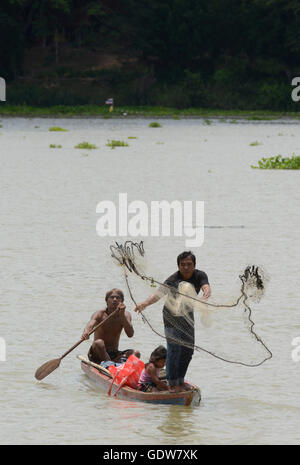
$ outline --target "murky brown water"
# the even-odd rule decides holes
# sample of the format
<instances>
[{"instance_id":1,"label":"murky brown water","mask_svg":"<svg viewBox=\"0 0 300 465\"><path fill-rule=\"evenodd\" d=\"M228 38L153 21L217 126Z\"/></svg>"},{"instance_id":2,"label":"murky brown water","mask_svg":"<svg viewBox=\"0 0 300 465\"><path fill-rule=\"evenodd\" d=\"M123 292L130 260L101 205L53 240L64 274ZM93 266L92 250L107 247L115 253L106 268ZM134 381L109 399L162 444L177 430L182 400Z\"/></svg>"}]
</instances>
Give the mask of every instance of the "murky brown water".
<instances>
[{"instance_id":1,"label":"murky brown water","mask_svg":"<svg viewBox=\"0 0 300 465\"><path fill-rule=\"evenodd\" d=\"M249 168L263 156L300 154L299 122L241 122L237 124L214 121L208 126L201 120L162 120L162 129L149 129L149 120L71 119L67 120L2 118L0 133L1 174L0 247L1 269L0 336L6 340L7 349L6 362L0 362L1 390L0 443L5 444L233 444L300 443L300 364L291 360L292 338L300 336L299 299L299 171L260 171ZM47 360L58 357L77 341L91 313L102 307L106 290L116 286L125 289L122 275L111 259L108 246L114 239L98 237L96 233L96 204L105 199L117 201L119 192L128 192L128 200L205 200L205 242L196 252L199 267L207 272L217 300L234 295L238 282L238 275L247 264L261 264L270 277L266 295L255 312L256 330L273 351L273 359L257 369L229 365L199 352L195 353L187 377L201 388L203 401L198 409L138 404L111 399L91 386L80 368L76 355L87 351L89 344L85 342L65 359L58 370L39 384L34 378L35 369ZM176 270L176 257L185 247L183 238L148 238L144 243L152 266L160 278L166 277ZM138 314L132 314L136 334L129 344L140 349L145 360L160 341L142 322ZM113 150L105 145L108 139L127 140L130 146ZM97 144L98 150L73 149L82 140ZM69 132L49 132L48 128L55 125L67 128ZM234 335L227 323L228 349L234 342ZM160 319L162 307L158 304L150 310ZM143 288L135 290L137 299L145 297ZM49 144L62 144L62 149L50 149ZM126 348L129 342L123 337L120 346ZM133 307L127 295L128 310ZM260 142L259 146L249 146L254 141Z\"/></svg>"}]
</instances>

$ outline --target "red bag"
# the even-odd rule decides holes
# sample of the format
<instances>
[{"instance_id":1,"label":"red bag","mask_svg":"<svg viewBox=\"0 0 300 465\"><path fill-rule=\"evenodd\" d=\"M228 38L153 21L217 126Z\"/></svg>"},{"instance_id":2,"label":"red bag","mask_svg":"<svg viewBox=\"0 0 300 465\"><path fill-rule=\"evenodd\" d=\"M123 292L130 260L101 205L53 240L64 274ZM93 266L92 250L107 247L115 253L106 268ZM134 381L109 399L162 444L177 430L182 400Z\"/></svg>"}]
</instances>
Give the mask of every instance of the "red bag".
<instances>
[{"instance_id":1,"label":"red bag","mask_svg":"<svg viewBox=\"0 0 300 465\"><path fill-rule=\"evenodd\" d=\"M112 387L115 382L118 386L118 388L114 395L116 396L117 393L123 385L129 386L134 389L137 389L138 383L141 373L144 368L145 364L140 359L133 355L130 355L128 359L127 359L125 363L117 367L113 365L108 368L110 372L113 376L113 378L108 394L109 396L111 393Z\"/></svg>"}]
</instances>

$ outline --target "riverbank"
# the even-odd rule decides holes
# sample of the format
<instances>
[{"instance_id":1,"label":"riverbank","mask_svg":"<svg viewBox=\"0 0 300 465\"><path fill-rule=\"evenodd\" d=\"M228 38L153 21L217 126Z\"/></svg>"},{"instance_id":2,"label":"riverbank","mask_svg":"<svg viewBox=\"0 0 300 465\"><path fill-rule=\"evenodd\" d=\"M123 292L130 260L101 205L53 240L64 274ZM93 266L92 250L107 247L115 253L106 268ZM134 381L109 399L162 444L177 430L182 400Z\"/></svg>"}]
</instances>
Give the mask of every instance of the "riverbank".
<instances>
[{"instance_id":1,"label":"riverbank","mask_svg":"<svg viewBox=\"0 0 300 465\"><path fill-rule=\"evenodd\" d=\"M287 118L291 119L300 119L300 112L284 112L264 110L257 110L253 111L243 110L228 110L201 108L195 108L179 109L167 107L135 106L127 107L129 106L115 107L111 113L107 106L87 105L65 106L64 105L48 107L36 107L25 105L7 105L4 103L0 105L0 116L39 117L82 117L121 118L119 117L168 118L178 119L185 118L209 118L232 119L234 123L234 119L259 120L278 120Z\"/></svg>"}]
</instances>

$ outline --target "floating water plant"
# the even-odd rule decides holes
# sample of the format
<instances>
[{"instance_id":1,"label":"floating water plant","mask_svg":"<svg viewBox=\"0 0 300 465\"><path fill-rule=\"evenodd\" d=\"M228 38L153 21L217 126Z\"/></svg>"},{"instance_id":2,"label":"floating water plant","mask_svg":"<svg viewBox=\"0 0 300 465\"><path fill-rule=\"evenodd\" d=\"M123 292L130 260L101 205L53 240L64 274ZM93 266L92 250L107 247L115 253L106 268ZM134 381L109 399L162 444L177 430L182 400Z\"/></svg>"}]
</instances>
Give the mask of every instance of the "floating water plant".
<instances>
[{"instance_id":1,"label":"floating water plant","mask_svg":"<svg viewBox=\"0 0 300 465\"><path fill-rule=\"evenodd\" d=\"M292 156L292 157L288 158L288 157L284 158L280 154L275 157L266 158L262 158L259 162L258 160L258 166L255 166L251 165L251 168L258 169L294 169L292 170L300 169L300 156L295 156L294 152Z\"/></svg>"},{"instance_id":2,"label":"floating water plant","mask_svg":"<svg viewBox=\"0 0 300 465\"><path fill-rule=\"evenodd\" d=\"M248 145L253 146L257 146L261 144L257 141L251 143Z\"/></svg>"},{"instance_id":3,"label":"floating water plant","mask_svg":"<svg viewBox=\"0 0 300 465\"><path fill-rule=\"evenodd\" d=\"M48 147L53 148L62 148L62 145L50 144L50 146Z\"/></svg>"},{"instance_id":4,"label":"floating water plant","mask_svg":"<svg viewBox=\"0 0 300 465\"><path fill-rule=\"evenodd\" d=\"M137 139L137 137L133 136L128 136L128 139Z\"/></svg>"},{"instance_id":5,"label":"floating water plant","mask_svg":"<svg viewBox=\"0 0 300 465\"><path fill-rule=\"evenodd\" d=\"M251 116L247 118L249 120L260 121L267 120L271 120L275 118L273 118L268 116L262 115L264 116L254 115L252 116Z\"/></svg>"},{"instance_id":6,"label":"floating water plant","mask_svg":"<svg viewBox=\"0 0 300 465\"><path fill-rule=\"evenodd\" d=\"M67 129L56 126L49 128L49 131L67 132Z\"/></svg>"},{"instance_id":7,"label":"floating water plant","mask_svg":"<svg viewBox=\"0 0 300 465\"><path fill-rule=\"evenodd\" d=\"M207 125L211 125L211 121L209 119L205 119L205 124Z\"/></svg>"},{"instance_id":8,"label":"floating water plant","mask_svg":"<svg viewBox=\"0 0 300 465\"><path fill-rule=\"evenodd\" d=\"M106 145L112 148L112 149L116 147L125 147L129 146L129 144L123 141L115 140L108 140Z\"/></svg>"},{"instance_id":9,"label":"floating water plant","mask_svg":"<svg viewBox=\"0 0 300 465\"><path fill-rule=\"evenodd\" d=\"M75 146L75 148L80 149L97 149L97 146L93 144L91 144L85 141L84 141L80 143Z\"/></svg>"},{"instance_id":10,"label":"floating water plant","mask_svg":"<svg viewBox=\"0 0 300 465\"><path fill-rule=\"evenodd\" d=\"M161 123L155 122L151 122L149 125L150 128L158 128L163 127L159 124Z\"/></svg>"}]
</instances>

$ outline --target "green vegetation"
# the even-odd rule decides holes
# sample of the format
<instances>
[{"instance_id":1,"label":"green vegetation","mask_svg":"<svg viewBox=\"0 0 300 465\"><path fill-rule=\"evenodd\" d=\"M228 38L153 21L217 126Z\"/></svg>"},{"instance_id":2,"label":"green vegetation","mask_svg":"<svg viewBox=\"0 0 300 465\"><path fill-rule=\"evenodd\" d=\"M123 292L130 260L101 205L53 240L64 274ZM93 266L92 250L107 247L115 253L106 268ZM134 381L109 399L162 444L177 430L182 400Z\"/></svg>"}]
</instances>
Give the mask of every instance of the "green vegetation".
<instances>
[{"instance_id":1,"label":"green vegetation","mask_svg":"<svg viewBox=\"0 0 300 465\"><path fill-rule=\"evenodd\" d=\"M49 107L53 105L82 105L92 103L102 104L109 96L113 96L117 105L159 105L181 109L195 107L201 108L257 110L266 108L275 111L299 111L299 104L291 99L291 78L298 75L300 67L300 16L297 0L254 0L250 2L239 0L179 0L153 0L147 3L136 0L116 1L112 2L91 0L87 2L76 0L8 0L0 2L0 43L6 45L0 48L1 75L9 83L6 101L13 105L21 102L39 107ZM109 117L107 108L104 117Z\"/></svg>"},{"instance_id":2,"label":"green vegetation","mask_svg":"<svg viewBox=\"0 0 300 465\"><path fill-rule=\"evenodd\" d=\"M56 126L52 127L51 128L50 126L49 131L53 131L54 133L54 131L61 132L65 132L69 131L67 129Z\"/></svg>"},{"instance_id":3,"label":"green vegetation","mask_svg":"<svg viewBox=\"0 0 300 465\"><path fill-rule=\"evenodd\" d=\"M160 123L156 122L151 122L149 125L150 128L158 128L162 127Z\"/></svg>"},{"instance_id":4,"label":"green vegetation","mask_svg":"<svg viewBox=\"0 0 300 465\"><path fill-rule=\"evenodd\" d=\"M137 137L133 136L128 136L128 139L137 139Z\"/></svg>"},{"instance_id":5,"label":"green vegetation","mask_svg":"<svg viewBox=\"0 0 300 465\"><path fill-rule=\"evenodd\" d=\"M261 144L257 141L251 143L248 145L253 146L257 146Z\"/></svg>"},{"instance_id":6,"label":"green vegetation","mask_svg":"<svg viewBox=\"0 0 300 465\"><path fill-rule=\"evenodd\" d=\"M207 117L214 118L218 118L224 122L233 117L241 119L247 119L250 117L257 116L262 120L270 117L279 120L287 117L295 119L300 119L300 112L278 112L263 110L252 111L244 110L227 110L208 108L192 108L180 109L171 107L155 106L125 106L115 107L113 113L107 114L107 108L102 105L60 105L45 107L37 107L26 105L7 105L6 102L4 106L0 104L0 115L7 116L40 117L51 117L62 118L78 116L87 117L120 118L124 112L127 112L128 116L137 118L144 117L174 118L175 115L181 118L203 118Z\"/></svg>"},{"instance_id":7,"label":"green vegetation","mask_svg":"<svg viewBox=\"0 0 300 465\"><path fill-rule=\"evenodd\" d=\"M97 149L97 146L93 144L91 144L85 141L82 142L77 144L74 148L79 149Z\"/></svg>"},{"instance_id":8,"label":"green vegetation","mask_svg":"<svg viewBox=\"0 0 300 465\"><path fill-rule=\"evenodd\" d=\"M300 156L295 156L294 152L292 156L293 157L289 158L288 157L284 158L280 154L275 157L266 158L262 158L262 160L258 162L258 166L255 166L251 165L252 168L257 169L291 169L295 170L300 169Z\"/></svg>"},{"instance_id":9,"label":"green vegetation","mask_svg":"<svg viewBox=\"0 0 300 465\"><path fill-rule=\"evenodd\" d=\"M129 144L123 141L115 140L108 140L107 144L105 144L113 149L116 147L125 147L129 146Z\"/></svg>"},{"instance_id":10,"label":"green vegetation","mask_svg":"<svg viewBox=\"0 0 300 465\"><path fill-rule=\"evenodd\" d=\"M53 148L62 148L62 145L50 144L50 146L48 147Z\"/></svg>"},{"instance_id":11,"label":"green vegetation","mask_svg":"<svg viewBox=\"0 0 300 465\"><path fill-rule=\"evenodd\" d=\"M211 125L211 121L207 119L205 119L205 124L207 125Z\"/></svg>"},{"instance_id":12,"label":"green vegetation","mask_svg":"<svg viewBox=\"0 0 300 465\"><path fill-rule=\"evenodd\" d=\"M260 121L265 120L272 120L277 118L265 116L254 115L252 116L251 116L246 119L251 120L257 121L256 120Z\"/></svg>"}]
</instances>

